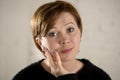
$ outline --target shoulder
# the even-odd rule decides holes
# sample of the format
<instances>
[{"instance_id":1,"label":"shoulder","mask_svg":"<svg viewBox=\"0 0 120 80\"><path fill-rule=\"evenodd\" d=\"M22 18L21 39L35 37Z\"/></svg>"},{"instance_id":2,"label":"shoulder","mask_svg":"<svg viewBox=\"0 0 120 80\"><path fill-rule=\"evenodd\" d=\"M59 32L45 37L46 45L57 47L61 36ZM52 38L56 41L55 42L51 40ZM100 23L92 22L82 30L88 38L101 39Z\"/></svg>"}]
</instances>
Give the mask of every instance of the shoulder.
<instances>
[{"instance_id":1,"label":"shoulder","mask_svg":"<svg viewBox=\"0 0 120 80\"><path fill-rule=\"evenodd\" d=\"M40 60L40 61L35 62L29 65L23 69L14 76L13 80L20 80L27 79L31 77L36 73L39 73L41 69L40 68L40 63L44 60Z\"/></svg>"},{"instance_id":2,"label":"shoulder","mask_svg":"<svg viewBox=\"0 0 120 80\"><path fill-rule=\"evenodd\" d=\"M87 59L79 59L84 65L83 69L79 72L87 75L93 79L104 80L104 79L107 80L111 80L109 75L101 68L95 65Z\"/></svg>"}]
</instances>

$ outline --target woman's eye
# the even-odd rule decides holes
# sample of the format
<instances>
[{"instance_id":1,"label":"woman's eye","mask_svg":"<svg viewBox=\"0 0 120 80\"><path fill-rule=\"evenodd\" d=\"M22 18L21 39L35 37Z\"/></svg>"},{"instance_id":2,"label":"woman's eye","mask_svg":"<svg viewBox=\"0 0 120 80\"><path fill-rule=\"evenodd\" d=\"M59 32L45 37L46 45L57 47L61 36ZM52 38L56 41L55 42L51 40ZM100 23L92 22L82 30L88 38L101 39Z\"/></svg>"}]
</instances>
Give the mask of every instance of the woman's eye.
<instances>
[{"instance_id":1,"label":"woman's eye","mask_svg":"<svg viewBox=\"0 0 120 80\"><path fill-rule=\"evenodd\" d=\"M48 34L50 38L51 37L57 36L57 32L51 32Z\"/></svg>"},{"instance_id":2,"label":"woman's eye","mask_svg":"<svg viewBox=\"0 0 120 80\"><path fill-rule=\"evenodd\" d=\"M68 28L67 30L68 34L69 32L73 32L74 30L74 28Z\"/></svg>"}]
</instances>

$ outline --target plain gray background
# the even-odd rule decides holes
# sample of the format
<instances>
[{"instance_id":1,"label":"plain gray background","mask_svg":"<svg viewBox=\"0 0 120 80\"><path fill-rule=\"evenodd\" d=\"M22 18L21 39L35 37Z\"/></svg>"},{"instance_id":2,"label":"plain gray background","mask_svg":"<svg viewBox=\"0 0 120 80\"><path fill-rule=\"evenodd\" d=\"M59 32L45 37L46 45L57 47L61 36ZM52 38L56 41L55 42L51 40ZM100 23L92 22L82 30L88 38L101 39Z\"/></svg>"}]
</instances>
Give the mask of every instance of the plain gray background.
<instances>
[{"instance_id":1,"label":"plain gray background","mask_svg":"<svg viewBox=\"0 0 120 80\"><path fill-rule=\"evenodd\" d=\"M90 60L93 63L101 68L109 74L113 80L120 80L120 75L119 77L120 71L120 0L65 0L70 2L76 7L80 14L82 19L83 25L83 33L80 51L79 55L78 53L78 58L86 58ZM50 1L55 1L53 0L4 0L0 0L0 80L11 80L16 73L26 66L34 62L39 60L43 57L36 48L33 41L32 36L32 35L29 24L31 17L36 9L42 4L43 4Z\"/></svg>"}]
</instances>

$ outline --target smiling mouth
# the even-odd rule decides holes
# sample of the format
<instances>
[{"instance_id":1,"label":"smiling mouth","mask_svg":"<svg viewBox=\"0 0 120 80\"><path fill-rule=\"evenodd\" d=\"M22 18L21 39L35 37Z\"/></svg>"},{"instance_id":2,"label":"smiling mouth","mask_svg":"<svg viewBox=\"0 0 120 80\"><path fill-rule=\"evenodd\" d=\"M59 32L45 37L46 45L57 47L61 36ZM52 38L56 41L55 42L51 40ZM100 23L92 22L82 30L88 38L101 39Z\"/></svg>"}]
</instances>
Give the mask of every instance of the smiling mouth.
<instances>
[{"instance_id":1,"label":"smiling mouth","mask_svg":"<svg viewBox=\"0 0 120 80\"><path fill-rule=\"evenodd\" d=\"M62 53L67 53L71 52L73 48L68 48L70 49L66 49L62 51L60 52Z\"/></svg>"}]
</instances>

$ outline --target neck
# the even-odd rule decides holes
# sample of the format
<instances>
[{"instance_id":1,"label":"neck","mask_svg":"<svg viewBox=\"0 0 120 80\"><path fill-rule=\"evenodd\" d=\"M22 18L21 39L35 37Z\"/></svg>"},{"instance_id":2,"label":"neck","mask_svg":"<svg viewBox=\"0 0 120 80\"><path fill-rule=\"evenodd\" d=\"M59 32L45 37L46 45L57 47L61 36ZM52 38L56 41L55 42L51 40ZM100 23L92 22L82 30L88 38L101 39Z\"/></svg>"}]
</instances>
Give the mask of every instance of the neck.
<instances>
[{"instance_id":1,"label":"neck","mask_svg":"<svg viewBox=\"0 0 120 80\"><path fill-rule=\"evenodd\" d=\"M71 59L73 60L62 61L62 64L65 69L69 71L74 73L78 71L78 70L82 68L83 64L79 61L75 59Z\"/></svg>"},{"instance_id":2,"label":"neck","mask_svg":"<svg viewBox=\"0 0 120 80\"><path fill-rule=\"evenodd\" d=\"M73 60L62 60L62 64L65 68L66 67L73 64L76 62L78 61L75 59L71 59ZM71 64L71 63L72 63L72 64Z\"/></svg>"},{"instance_id":3,"label":"neck","mask_svg":"<svg viewBox=\"0 0 120 80\"><path fill-rule=\"evenodd\" d=\"M65 60L63 61L62 59L62 64L64 68L68 71L72 73L75 73L81 69L82 69L83 65L83 63L75 59L71 59L73 60ZM50 71L50 69L48 65L49 65L47 62L47 60L44 60L42 63L42 65L46 71L47 70L49 73Z\"/></svg>"}]
</instances>

